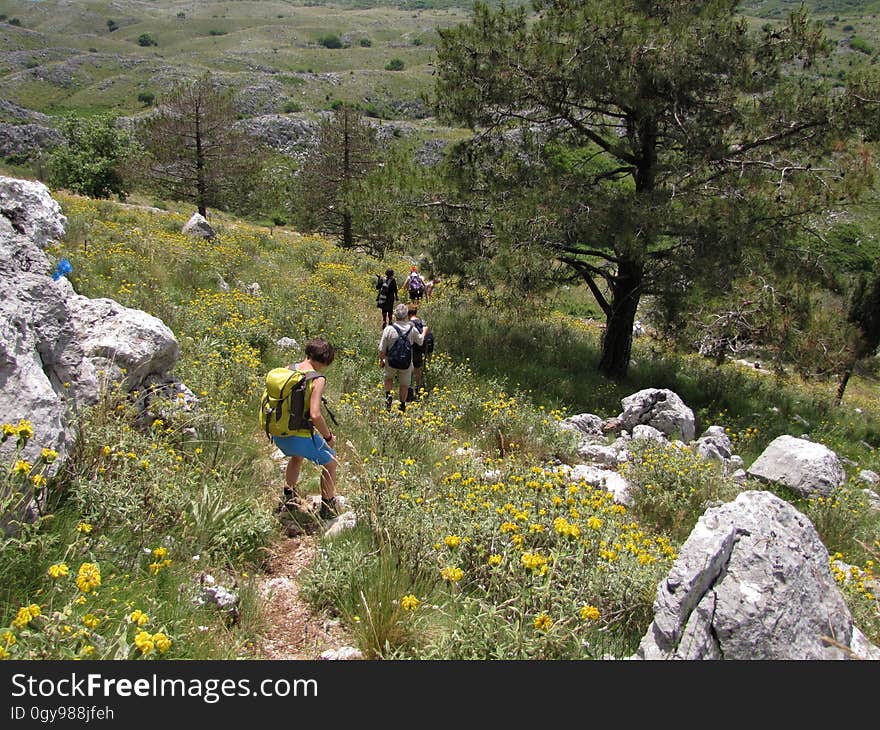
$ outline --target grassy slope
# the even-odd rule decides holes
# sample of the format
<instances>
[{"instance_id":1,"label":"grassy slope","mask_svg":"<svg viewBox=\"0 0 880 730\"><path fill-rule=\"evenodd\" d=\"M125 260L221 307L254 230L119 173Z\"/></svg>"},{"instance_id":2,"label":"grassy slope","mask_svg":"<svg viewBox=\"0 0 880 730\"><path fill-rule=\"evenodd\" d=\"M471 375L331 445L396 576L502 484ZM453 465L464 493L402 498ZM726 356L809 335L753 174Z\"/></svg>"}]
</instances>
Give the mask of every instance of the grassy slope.
<instances>
[{"instance_id":1,"label":"grassy slope","mask_svg":"<svg viewBox=\"0 0 880 730\"><path fill-rule=\"evenodd\" d=\"M341 353L331 371L330 396L342 435L340 489L363 515L374 515L393 551L377 550L366 526L323 552L304 589L316 604L341 616L373 656L565 658L579 655L584 639L597 651L630 652L649 619L654 587L707 498L729 498L732 485L695 461L678 458L673 471L634 464L633 483L662 484L671 503L645 498L646 513L620 511L599 491L588 490L578 503L554 501L571 487L549 464L578 458L552 426L556 418L581 411L615 415L621 397L649 385L672 387L698 412L698 431L714 422L730 426L736 449L749 462L777 432L801 433L795 415L812 421L811 434L853 459L859 468L880 468L876 453L859 441L880 442L875 404L875 389L855 384L846 407L835 412L825 406L830 391L815 392L656 351L656 343L637 342L633 375L626 383L605 383L595 373L597 329L569 318L537 323L479 303L447 281L423 310L438 334L437 359L425 375L432 394L402 413L384 411L375 359L378 324L371 288L372 274L387 264L404 271L404 260L378 261L336 249L324 239L253 226L219 214L213 218L221 239L212 245L189 240L177 233L188 213L152 212L117 204L60 196L71 222L68 237L52 255L71 259L76 289L90 296L108 296L164 318L182 343L176 372L202 399L201 411L222 423L226 434L219 440L198 423L171 416L145 434L130 421L95 410L68 475L52 489L65 496L41 533L39 553L6 566L2 611L10 622L20 606L35 602L47 610L77 596L45 577L48 566L64 558L75 568L87 556L101 566L105 591L82 606L70 604L78 622L101 616L98 634L45 640L51 621L36 634L21 630L16 651L66 657L96 645L101 656L139 656L134 635L112 597L153 616L150 630L171 636L173 658L251 656L260 613L250 604L244 625L232 629L209 611L176 604L171 594L179 582L191 586L198 568L235 576L247 597L248 575L259 565L260 544L278 534L270 516L281 477L253 417L262 372L297 355L273 344L280 336L331 338ZM853 538L865 535L850 501L836 506L803 504L832 549L861 564ZM154 574L142 550L169 544L171 566ZM399 607L403 594L440 607L410 615ZM540 570L549 550L560 567L546 583ZM317 471L306 469L302 491L317 492ZM260 282L260 296L244 294L238 283ZM525 518L521 544L505 524L517 524ZM486 574L489 555L497 555L499 572ZM74 530L82 519L94 527L86 537ZM659 529L674 514L675 537ZM501 487L486 474L490 466L505 479ZM216 634L204 636L199 626L213 626ZM363 615L375 616L376 625L364 626ZM865 599L856 594L853 605L865 609ZM570 542L574 525L584 540ZM493 574L490 592L478 588ZM615 579L603 572L613 562ZM234 286L224 293L220 279Z\"/></svg>"},{"instance_id":2,"label":"grassy slope","mask_svg":"<svg viewBox=\"0 0 880 730\"><path fill-rule=\"evenodd\" d=\"M8 16L22 19L22 27L0 26L0 51L29 50L1 63L0 95L28 107L50 113L71 110L109 109L123 114L139 112L138 93L147 89L159 93L170 74L211 70L226 76L229 82L240 86L279 81L288 86L287 95L279 95L277 112L291 99L307 109L327 108L333 98L353 102L415 99L430 87L435 28L460 22L466 15L460 10L427 10L405 11L389 8L347 10L327 6L307 7L275 2L229 3L200 3L196 7L166 2L150 4L130 2L115 6L112 12L99 3L70 3L62 14L55 11L54 3L9 3ZM37 76L49 74L72 59L79 68L72 82L39 81ZM351 40L349 49L325 49L317 43L324 34L335 34ZM312 78L304 85L284 74L341 74L340 78ZM387 61L396 57L405 61L406 72L384 71ZM149 33L159 45L142 47L136 43L141 33ZM39 51L64 48L63 59L56 53L47 58ZM106 19L114 19L120 28L109 33ZM373 43L367 49L358 43L365 37ZM186 18L176 18L176 12L185 12Z\"/></svg>"}]
</instances>

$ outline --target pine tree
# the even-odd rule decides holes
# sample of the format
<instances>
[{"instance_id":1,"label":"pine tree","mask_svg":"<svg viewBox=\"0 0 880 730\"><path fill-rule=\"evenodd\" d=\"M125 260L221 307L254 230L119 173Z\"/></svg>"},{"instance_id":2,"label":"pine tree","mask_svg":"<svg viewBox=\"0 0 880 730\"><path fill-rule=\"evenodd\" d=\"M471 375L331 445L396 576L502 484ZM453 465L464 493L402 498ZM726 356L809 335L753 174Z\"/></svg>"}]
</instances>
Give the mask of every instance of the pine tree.
<instances>
[{"instance_id":1,"label":"pine tree","mask_svg":"<svg viewBox=\"0 0 880 730\"><path fill-rule=\"evenodd\" d=\"M300 200L300 223L307 229L340 236L342 245L350 249L363 234L354 227L354 213L347 197L356 182L364 178L378 163L378 146L374 130L356 109L345 105L338 108L331 117L322 122L318 131L316 145L305 159L299 173L297 186Z\"/></svg>"},{"instance_id":2,"label":"pine tree","mask_svg":"<svg viewBox=\"0 0 880 730\"><path fill-rule=\"evenodd\" d=\"M178 82L159 100L156 111L139 126L136 135L146 154L140 164L140 176L144 184L169 197L193 202L201 215L206 216L208 207L234 208L236 200L249 197L264 156L258 143L236 126L237 114L231 91L217 88L211 76L207 74L199 78Z\"/></svg>"},{"instance_id":3,"label":"pine tree","mask_svg":"<svg viewBox=\"0 0 880 730\"><path fill-rule=\"evenodd\" d=\"M652 2L648 0L536 0L532 16L522 7L493 9L477 3L472 21L439 34L437 95L442 118L470 126L476 134L459 149L460 177L475 210L486 212L477 230L484 240L471 244L470 250L519 251L533 249L576 272L592 292L607 317L599 369L609 376L624 377L629 365L633 324L641 298L673 282L683 287L708 273L736 270L748 250L777 251L818 214L857 195L871 173L863 173L859 157L866 147L851 139L870 111L876 117L876 81L870 80L858 95L843 89L832 94L829 83L812 69L814 59L831 51L821 29L801 8L784 22L754 30L737 13L735 0Z\"/></svg>"}]
</instances>

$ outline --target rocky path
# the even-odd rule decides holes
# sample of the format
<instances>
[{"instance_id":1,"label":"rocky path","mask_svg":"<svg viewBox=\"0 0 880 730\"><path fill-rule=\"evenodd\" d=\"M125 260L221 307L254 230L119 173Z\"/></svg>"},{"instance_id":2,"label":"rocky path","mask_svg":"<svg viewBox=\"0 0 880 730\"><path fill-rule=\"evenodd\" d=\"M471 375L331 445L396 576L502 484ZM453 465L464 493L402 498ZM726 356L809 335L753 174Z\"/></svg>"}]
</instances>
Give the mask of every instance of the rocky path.
<instances>
[{"instance_id":1,"label":"rocky path","mask_svg":"<svg viewBox=\"0 0 880 730\"><path fill-rule=\"evenodd\" d=\"M291 538L281 538L273 547L273 552L261 581L260 590L266 601L264 613L268 624L260 646L263 658L273 660L312 660L321 658L323 652L353 645L352 641L338 621L314 613L309 605L299 594L298 578L314 557L316 548L316 536L305 534Z\"/></svg>"}]
</instances>

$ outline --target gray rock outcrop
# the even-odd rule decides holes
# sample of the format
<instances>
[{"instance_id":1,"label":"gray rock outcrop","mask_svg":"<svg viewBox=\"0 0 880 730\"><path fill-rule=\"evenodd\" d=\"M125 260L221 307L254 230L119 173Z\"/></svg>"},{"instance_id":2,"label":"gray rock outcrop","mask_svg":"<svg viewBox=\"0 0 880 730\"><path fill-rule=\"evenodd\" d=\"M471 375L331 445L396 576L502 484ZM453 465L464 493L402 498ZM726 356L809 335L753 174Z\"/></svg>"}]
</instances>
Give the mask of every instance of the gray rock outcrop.
<instances>
[{"instance_id":1,"label":"gray rock outcrop","mask_svg":"<svg viewBox=\"0 0 880 730\"><path fill-rule=\"evenodd\" d=\"M41 153L49 151L61 143L63 137L56 129L46 126L32 123L22 124L11 124L0 122L0 156L16 160L23 161L39 157Z\"/></svg>"},{"instance_id":2,"label":"gray rock outcrop","mask_svg":"<svg viewBox=\"0 0 880 730\"><path fill-rule=\"evenodd\" d=\"M695 418L692 410L686 406L679 396L671 390L650 388L639 391L621 400L623 411L618 418L621 427L631 432L636 425L643 424L651 426L668 436L678 435L685 443L692 441L695 435Z\"/></svg>"},{"instance_id":3,"label":"gray rock outcrop","mask_svg":"<svg viewBox=\"0 0 880 730\"><path fill-rule=\"evenodd\" d=\"M52 265L43 248L64 235L67 220L43 183L0 177L0 285L4 294L0 301L0 421L16 424L21 418L31 423L33 434L20 457L36 464L43 447L58 451L58 457L43 473L52 477L67 457L74 438L75 423L70 418L79 406L98 402L103 388L117 383L124 389L134 389L152 378L167 386L177 380L167 374L179 357L178 344L172 332L159 319L139 310L124 307L111 299L90 299L76 293L65 275L55 280L50 276ZM11 438L0 446L0 463L10 459L17 445Z\"/></svg>"},{"instance_id":4,"label":"gray rock outcrop","mask_svg":"<svg viewBox=\"0 0 880 730\"><path fill-rule=\"evenodd\" d=\"M806 496L816 494L827 496L836 488L844 484L846 475L838 457L832 450L821 444L787 435L782 435L773 440L747 470L748 476L767 483L780 484Z\"/></svg>"},{"instance_id":5,"label":"gray rock outcrop","mask_svg":"<svg viewBox=\"0 0 880 730\"><path fill-rule=\"evenodd\" d=\"M828 553L809 519L785 501L766 491L747 491L722 506L710 508L699 518L667 577L659 583L654 604L655 615L634 659L769 659L774 660L880 658L880 649L872 645L853 624L852 617L831 573Z\"/></svg>"}]
</instances>

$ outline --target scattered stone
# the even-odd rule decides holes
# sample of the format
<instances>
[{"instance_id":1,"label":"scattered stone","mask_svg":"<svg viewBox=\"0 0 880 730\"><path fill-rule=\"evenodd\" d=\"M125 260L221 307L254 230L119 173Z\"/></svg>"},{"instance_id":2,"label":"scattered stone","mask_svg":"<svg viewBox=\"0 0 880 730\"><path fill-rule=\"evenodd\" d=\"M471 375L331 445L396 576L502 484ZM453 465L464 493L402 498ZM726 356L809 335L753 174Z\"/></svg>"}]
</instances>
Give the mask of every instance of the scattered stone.
<instances>
[{"instance_id":1,"label":"scattered stone","mask_svg":"<svg viewBox=\"0 0 880 730\"><path fill-rule=\"evenodd\" d=\"M600 437L604 436L602 426L603 422L600 417L589 413L584 413L567 418L560 422L560 427L567 430L572 430L588 436Z\"/></svg>"},{"instance_id":2,"label":"scattered stone","mask_svg":"<svg viewBox=\"0 0 880 730\"><path fill-rule=\"evenodd\" d=\"M199 213L195 213L182 228L181 232L187 235L209 239L213 239L216 235L215 231L208 222L206 218Z\"/></svg>"},{"instance_id":3,"label":"scattered stone","mask_svg":"<svg viewBox=\"0 0 880 730\"><path fill-rule=\"evenodd\" d=\"M320 660L328 660L332 661L337 660L359 660L364 659L364 656L360 650L355 647L347 646L336 649L330 649L323 652L320 656Z\"/></svg>"},{"instance_id":4,"label":"scattered stone","mask_svg":"<svg viewBox=\"0 0 880 730\"><path fill-rule=\"evenodd\" d=\"M695 418L692 410L686 406L678 395L671 390L650 388L642 390L621 400L624 411L618 417L624 429L632 431L636 425L643 424L650 425L668 436L678 434L685 443L692 441L695 435Z\"/></svg>"},{"instance_id":5,"label":"scattered stone","mask_svg":"<svg viewBox=\"0 0 880 730\"><path fill-rule=\"evenodd\" d=\"M654 440L665 444L668 440L665 434L652 426L643 424L638 424L632 428L632 440Z\"/></svg>"},{"instance_id":6,"label":"scattered stone","mask_svg":"<svg viewBox=\"0 0 880 730\"><path fill-rule=\"evenodd\" d=\"M568 474L570 480L576 482L582 480L593 486L599 487L611 493L617 503L630 507L633 503L631 489L625 478L617 471L601 468L587 464L580 464L571 468Z\"/></svg>"},{"instance_id":7,"label":"scattered stone","mask_svg":"<svg viewBox=\"0 0 880 730\"><path fill-rule=\"evenodd\" d=\"M582 444L578 449L578 454L588 460L606 467L615 467L618 463L618 452L609 446L605 446L597 444Z\"/></svg>"},{"instance_id":8,"label":"scattered stone","mask_svg":"<svg viewBox=\"0 0 880 730\"><path fill-rule=\"evenodd\" d=\"M826 496L845 482L846 475L835 452L820 444L786 435L782 435L773 440L749 468L747 472L750 477L769 483L780 484L806 496L816 494Z\"/></svg>"},{"instance_id":9,"label":"scattered stone","mask_svg":"<svg viewBox=\"0 0 880 730\"><path fill-rule=\"evenodd\" d=\"M347 511L340 514L335 518L328 522L324 531L325 538L335 538L345 531L355 528L357 524L357 520L355 512L351 511Z\"/></svg>"},{"instance_id":10,"label":"scattered stone","mask_svg":"<svg viewBox=\"0 0 880 730\"><path fill-rule=\"evenodd\" d=\"M199 579L201 590L196 602L200 605L214 605L221 611L227 615L227 620L234 624L239 620L239 612L240 596L231 589L219 584L211 574L201 573Z\"/></svg>"},{"instance_id":11,"label":"scattered stone","mask_svg":"<svg viewBox=\"0 0 880 730\"><path fill-rule=\"evenodd\" d=\"M880 511L880 496L874 491L870 489L863 489L862 491L867 499L868 507L873 510L877 510Z\"/></svg>"},{"instance_id":12,"label":"scattered stone","mask_svg":"<svg viewBox=\"0 0 880 730\"><path fill-rule=\"evenodd\" d=\"M282 349L287 349L299 351L300 347L299 343L293 338L287 337L283 337L276 341L276 346Z\"/></svg>"}]
</instances>

